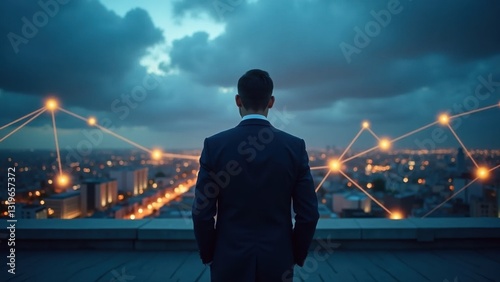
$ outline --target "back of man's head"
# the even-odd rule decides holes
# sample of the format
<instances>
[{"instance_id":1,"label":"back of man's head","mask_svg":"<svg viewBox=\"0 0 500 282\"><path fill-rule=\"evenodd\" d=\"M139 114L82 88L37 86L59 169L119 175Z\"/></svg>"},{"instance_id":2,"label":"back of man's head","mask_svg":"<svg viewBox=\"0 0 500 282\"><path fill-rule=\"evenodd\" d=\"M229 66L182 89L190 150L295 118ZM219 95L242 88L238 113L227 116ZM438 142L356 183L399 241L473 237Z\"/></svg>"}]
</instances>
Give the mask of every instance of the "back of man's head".
<instances>
[{"instance_id":1,"label":"back of man's head","mask_svg":"<svg viewBox=\"0 0 500 282\"><path fill-rule=\"evenodd\" d=\"M240 95L243 105L247 110L260 111L266 109L273 92L273 82L268 73L265 71L258 69L253 69L248 71L239 79L237 89L238 87L238 94Z\"/></svg>"}]
</instances>

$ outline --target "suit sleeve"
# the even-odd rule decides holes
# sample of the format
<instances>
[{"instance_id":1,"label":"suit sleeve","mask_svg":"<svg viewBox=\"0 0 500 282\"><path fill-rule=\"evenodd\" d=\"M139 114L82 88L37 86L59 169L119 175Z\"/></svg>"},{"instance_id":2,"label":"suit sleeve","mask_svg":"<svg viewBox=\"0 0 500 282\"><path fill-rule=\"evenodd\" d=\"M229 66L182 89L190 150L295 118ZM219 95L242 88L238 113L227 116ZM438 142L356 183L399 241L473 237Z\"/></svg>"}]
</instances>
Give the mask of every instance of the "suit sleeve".
<instances>
[{"instance_id":1,"label":"suit sleeve","mask_svg":"<svg viewBox=\"0 0 500 282\"><path fill-rule=\"evenodd\" d=\"M295 263L302 267L307 256L308 250L312 241L316 227L317 222L319 218L318 203L313 180L310 170L308 155L305 148L305 142L301 139L301 148L300 153L301 155L296 184L292 193L293 207L295 214L295 224L293 232L293 247Z\"/></svg>"},{"instance_id":2,"label":"suit sleeve","mask_svg":"<svg viewBox=\"0 0 500 282\"><path fill-rule=\"evenodd\" d=\"M200 256L204 264L211 262L213 260L215 245L215 222L214 217L217 211L217 207L216 206L218 191L213 191L214 187L218 187L214 182L210 175L211 170L208 154L209 151L207 139L205 139L203 148L200 159L200 166L195 191L195 197L192 209L192 216L194 228L194 232L200 253Z\"/></svg>"}]
</instances>

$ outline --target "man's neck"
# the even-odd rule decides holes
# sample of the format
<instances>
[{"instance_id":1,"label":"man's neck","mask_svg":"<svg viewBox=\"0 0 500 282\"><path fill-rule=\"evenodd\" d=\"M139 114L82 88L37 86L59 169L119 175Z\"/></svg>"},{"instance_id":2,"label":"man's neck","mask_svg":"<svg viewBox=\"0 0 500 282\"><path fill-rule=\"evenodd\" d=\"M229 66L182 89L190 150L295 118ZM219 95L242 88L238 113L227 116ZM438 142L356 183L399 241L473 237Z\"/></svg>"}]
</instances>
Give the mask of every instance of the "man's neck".
<instances>
[{"instance_id":1,"label":"man's neck","mask_svg":"<svg viewBox=\"0 0 500 282\"><path fill-rule=\"evenodd\" d=\"M247 114L243 116L242 115L242 120L253 119L260 119L267 120L267 117L266 116L262 114L253 113L251 114Z\"/></svg>"},{"instance_id":2,"label":"man's neck","mask_svg":"<svg viewBox=\"0 0 500 282\"><path fill-rule=\"evenodd\" d=\"M239 109L240 115L243 119L244 116L251 115L259 115L263 116L267 118L269 109L261 110L257 111L247 110L242 107L242 108Z\"/></svg>"}]
</instances>

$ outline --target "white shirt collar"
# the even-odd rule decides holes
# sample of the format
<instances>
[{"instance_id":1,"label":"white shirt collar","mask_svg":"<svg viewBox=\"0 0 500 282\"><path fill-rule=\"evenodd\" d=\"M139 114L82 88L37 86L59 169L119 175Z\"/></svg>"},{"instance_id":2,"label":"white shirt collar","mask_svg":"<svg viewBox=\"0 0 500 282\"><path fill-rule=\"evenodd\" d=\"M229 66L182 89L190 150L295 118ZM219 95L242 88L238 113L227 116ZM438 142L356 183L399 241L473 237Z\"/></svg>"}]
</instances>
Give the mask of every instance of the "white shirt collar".
<instances>
[{"instance_id":1,"label":"white shirt collar","mask_svg":"<svg viewBox=\"0 0 500 282\"><path fill-rule=\"evenodd\" d=\"M246 115L242 117L242 122L243 120L252 119L258 119L267 120L267 119L264 115L256 114L249 114L247 115Z\"/></svg>"}]
</instances>

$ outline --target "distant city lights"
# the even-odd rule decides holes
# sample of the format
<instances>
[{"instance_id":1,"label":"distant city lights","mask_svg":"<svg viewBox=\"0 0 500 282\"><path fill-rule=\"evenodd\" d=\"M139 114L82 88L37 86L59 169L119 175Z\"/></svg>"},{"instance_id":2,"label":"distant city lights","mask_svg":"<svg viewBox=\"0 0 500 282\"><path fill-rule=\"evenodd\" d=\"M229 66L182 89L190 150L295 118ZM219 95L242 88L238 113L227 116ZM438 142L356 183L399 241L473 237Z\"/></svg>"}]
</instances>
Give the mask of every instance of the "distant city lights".
<instances>
[{"instance_id":1,"label":"distant city lights","mask_svg":"<svg viewBox=\"0 0 500 282\"><path fill-rule=\"evenodd\" d=\"M317 189L318 190L332 172L339 172L348 180L347 187L355 186L388 212L391 219L403 219L403 214L399 212L391 212L364 190L363 187L370 189L374 187L373 183L367 183L362 179L366 186L360 186L358 182L351 179L348 174L342 172L343 164L377 149L388 151L394 143L436 124L447 125L451 131L477 169L475 173L478 179L484 180L490 178L490 173L500 167L496 166L492 168L482 167L477 164L473 157L450 124L451 120L456 117L477 112L500 107L500 102L492 105L454 115L443 113L439 114L437 120L429 124L416 129L394 139L380 138L370 129L371 123L365 119L361 124L362 128L341 156L334 160L329 160L327 164L319 167L311 167L311 169L329 169ZM52 111L52 116L58 165L53 165L52 169L60 171L57 176L47 180L48 185L68 186L71 181L71 175L64 174L61 163L54 111L58 110L79 119L91 126L96 126L106 133L110 134L127 143L150 154L151 159L158 160L165 158L176 158L194 160L199 156L184 155L171 153L165 153L159 149L151 150L128 139L108 129L102 128L97 123L97 119L91 116L87 118L76 114L61 107L58 100L52 96L45 100L44 107L1 127L0 129L6 128L16 122L30 118L29 120L0 139L0 143L21 128L30 122L45 110ZM352 154L349 150L351 146L364 131L368 131L378 141L378 145L357 154ZM170 197L174 198L181 193L187 192L188 187L180 185L173 190L172 195L165 193L165 198L159 198L146 207L150 210L162 205L157 203L167 202ZM391 170L391 166L384 164L377 165L369 163L366 168L367 174ZM408 164L408 171L417 169L424 170L427 164L421 164L411 160ZM129 161L116 160L104 162L109 168L117 163L121 165L128 165ZM414 177L410 183L425 184L425 179ZM30 197L34 196L41 197L45 191L34 191L28 193ZM83 173L91 173L90 167L82 167ZM143 218L139 214L130 215L130 219ZM190 166L190 162L184 162L180 165L186 168ZM461 188L450 184L448 189L453 190ZM32 170L27 167L21 167L20 172ZM150 187L159 188L159 184L152 182ZM405 177L401 180L405 183L410 182L409 177ZM322 154L320 159L324 160L329 156ZM118 195L118 200L123 200L125 195ZM139 213L145 212L146 208L140 208ZM187 173L183 172L182 177L187 178ZM197 169L192 171L193 175L198 173ZM94 174L99 170L92 167ZM358 167L351 169L356 173ZM176 167L176 172L180 172L180 168ZM81 167L77 167L75 171L79 171ZM40 204L44 204L44 200L40 200ZM175 180L182 176L176 175ZM343 158L346 153L348 158ZM172 179L169 184L174 184ZM78 189L74 185L72 189ZM456 196L452 195L448 200ZM49 214L55 212L49 210ZM141 160L141 164L146 163ZM131 157L130 161L135 160ZM43 166L42 170L47 169ZM140 194L145 193L141 190Z\"/></svg>"}]
</instances>

